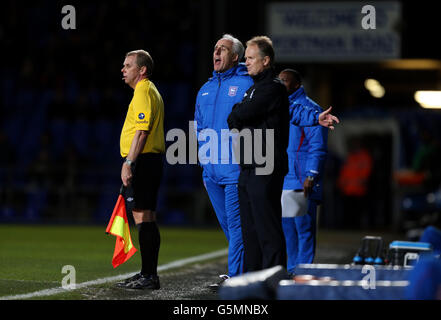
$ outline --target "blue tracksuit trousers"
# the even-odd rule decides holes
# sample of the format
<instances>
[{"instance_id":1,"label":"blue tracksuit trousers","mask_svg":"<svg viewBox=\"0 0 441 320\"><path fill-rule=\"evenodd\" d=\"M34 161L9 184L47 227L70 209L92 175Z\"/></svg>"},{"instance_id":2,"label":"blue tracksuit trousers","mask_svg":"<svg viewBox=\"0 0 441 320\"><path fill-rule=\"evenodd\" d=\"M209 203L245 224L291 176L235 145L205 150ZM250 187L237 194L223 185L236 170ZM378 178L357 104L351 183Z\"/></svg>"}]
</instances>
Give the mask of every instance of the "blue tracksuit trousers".
<instances>
[{"instance_id":1,"label":"blue tracksuit trousers","mask_svg":"<svg viewBox=\"0 0 441 320\"><path fill-rule=\"evenodd\" d=\"M230 277L244 273L244 253L241 226L239 203L239 198L237 184L220 185L216 183L208 177L204 177L204 184L212 204L221 227L224 232L228 242L228 272Z\"/></svg>"},{"instance_id":2,"label":"blue tracksuit trousers","mask_svg":"<svg viewBox=\"0 0 441 320\"><path fill-rule=\"evenodd\" d=\"M315 255L316 239L317 202L313 200L308 200L308 209L307 214L297 217L282 217L282 224L286 241L287 253L287 270L292 273L298 264L307 263L312 263Z\"/></svg>"}]
</instances>

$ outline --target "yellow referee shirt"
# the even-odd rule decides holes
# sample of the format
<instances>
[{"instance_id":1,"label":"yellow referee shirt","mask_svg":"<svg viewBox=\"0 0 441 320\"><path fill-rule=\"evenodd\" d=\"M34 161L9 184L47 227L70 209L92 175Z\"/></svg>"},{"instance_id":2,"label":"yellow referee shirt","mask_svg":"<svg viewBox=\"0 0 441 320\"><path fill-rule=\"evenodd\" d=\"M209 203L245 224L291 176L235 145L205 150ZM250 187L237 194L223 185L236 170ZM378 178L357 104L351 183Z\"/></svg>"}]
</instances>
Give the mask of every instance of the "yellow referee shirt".
<instances>
[{"instance_id":1,"label":"yellow referee shirt","mask_svg":"<svg viewBox=\"0 0 441 320\"><path fill-rule=\"evenodd\" d=\"M164 104L161 96L153 83L147 79L143 79L136 84L133 97L129 106L120 137L120 153L122 157L126 157L129 153L132 141L137 130L143 130L149 133L145 146L141 153L165 153L164 129L163 125L164 115Z\"/></svg>"}]
</instances>

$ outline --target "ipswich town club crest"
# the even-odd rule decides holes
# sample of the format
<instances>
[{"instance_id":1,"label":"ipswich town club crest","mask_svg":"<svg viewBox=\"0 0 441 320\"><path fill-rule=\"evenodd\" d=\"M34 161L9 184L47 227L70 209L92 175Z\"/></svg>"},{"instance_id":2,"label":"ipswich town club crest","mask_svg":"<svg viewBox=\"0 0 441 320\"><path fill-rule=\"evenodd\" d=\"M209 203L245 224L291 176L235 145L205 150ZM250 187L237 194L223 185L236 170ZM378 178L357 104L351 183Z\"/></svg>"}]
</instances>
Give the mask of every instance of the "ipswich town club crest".
<instances>
[{"instance_id":1,"label":"ipswich town club crest","mask_svg":"<svg viewBox=\"0 0 441 320\"><path fill-rule=\"evenodd\" d=\"M229 89L228 95L232 97L236 96L238 88L238 86L230 86Z\"/></svg>"}]
</instances>

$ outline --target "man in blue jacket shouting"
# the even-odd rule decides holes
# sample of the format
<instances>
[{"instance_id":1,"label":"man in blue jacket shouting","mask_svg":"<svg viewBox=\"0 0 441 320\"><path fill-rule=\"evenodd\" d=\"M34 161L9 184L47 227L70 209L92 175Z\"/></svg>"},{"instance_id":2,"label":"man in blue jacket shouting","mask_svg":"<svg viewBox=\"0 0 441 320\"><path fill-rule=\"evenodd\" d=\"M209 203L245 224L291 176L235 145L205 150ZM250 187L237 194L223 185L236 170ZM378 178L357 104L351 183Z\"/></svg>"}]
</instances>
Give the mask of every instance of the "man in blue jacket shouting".
<instances>
[{"instance_id":1,"label":"man in blue jacket shouting","mask_svg":"<svg viewBox=\"0 0 441 320\"><path fill-rule=\"evenodd\" d=\"M223 135L221 131L228 132L227 118L231 111L234 104L240 102L248 88L254 83L248 75L246 67L240 61L244 54L244 46L239 40L230 35L226 34L215 44L213 55L213 76L202 86L197 95L195 110L195 120L199 143L199 160L203 170L203 182L221 227L224 232L229 244L228 251L228 275L221 275L221 282L209 287L215 291L221 283L228 278L245 272L244 267L243 245L240 216L237 184L240 172L240 166L233 161L232 142L231 136ZM206 155L201 153L202 141L200 133L207 129L215 130L217 138L217 157L213 159L214 154ZM211 161L204 161L205 155Z\"/></svg>"},{"instance_id":2,"label":"man in blue jacket shouting","mask_svg":"<svg viewBox=\"0 0 441 320\"><path fill-rule=\"evenodd\" d=\"M315 255L316 239L316 227L317 207L322 199L322 181L324 165L327 153L327 145L328 129L322 126L300 127L291 123L289 131L289 142L287 150L289 171L285 177L282 195L282 224L286 242L287 252L287 271L293 273L296 265L303 263L312 263ZM301 76L296 70L286 69L279 74L279 78L286 86L289 96L290 108L304 107L322 112L321 107L307 96L301 81Z\"/></svg>"}]
</instances>

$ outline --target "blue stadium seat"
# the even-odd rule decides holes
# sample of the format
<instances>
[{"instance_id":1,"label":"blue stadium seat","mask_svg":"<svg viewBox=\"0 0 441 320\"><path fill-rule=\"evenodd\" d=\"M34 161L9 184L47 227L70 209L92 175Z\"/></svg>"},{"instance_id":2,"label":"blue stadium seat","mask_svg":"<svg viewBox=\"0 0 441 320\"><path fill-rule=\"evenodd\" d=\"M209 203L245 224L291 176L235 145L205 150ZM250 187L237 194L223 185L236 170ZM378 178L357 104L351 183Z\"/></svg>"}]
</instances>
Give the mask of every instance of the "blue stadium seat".
<instances>
[{"instance_id":1,"label":"blue stadium seat","mask_svg":"<svg viewBox=\"0 0 441 320\"><path fill-rule=\"evenodd\" d=\"M109 220L111 216L118 197L118 189L114 192L110 192L109 190L103 190L100 194L98 200L96 209L94 215L94 220L98 222L105 222Z\"/></svg>"},{"instance_id":2,"label":"blue stadium seat","mask_svg":"<svg viewBox=\"0 0 441 320\"><path fill-rule=\"evenodd\" d=\"M6 221L13 220L16 215L16 213L15 209L10 206L5 205L0 207L0 220L2 221Z\"/></svg>"},{"instance_id":3,"label":"blue stadium seat","mask_svg":"<svg viewBox=\"0 0 441 320\"><path fill-rule=\"evenodd\" d=\"M99 145L107 146L111 144L114 144L113 135L114 134L113 129L113 123L109 120L103 119L95 122L93 128L94 134L94 138Z\"/></svg>"},{"instance_id":4,"label":"blue stadium seat","mask_svg":"<svg viewBox=\"0 0 441 320\"><path fill-rule=\"evenodd\" d=\"M70 137L73 144L76 150L80 155L85 156L89 155L91 150L90 149L89 141L90 137L90 126L89 122L85 119L79 119L74 122L70 128Z\"/></svg>"},{"instance_id":5,"label":"blue stadium seat","mask_svg":"<svg viewBox=\"0 0 441 320\"><path fill-rule=\"evenodd\" d=\"M32 162L38 154L40 147L40 140L44 130L45 120L44 114L37 112L29 119L28 118L24 126L22 136L22 140L19 145L18 155L22 165L26 166Z\"/></svg>"},{"instance_id":6,"label":"blue stadium seat","mask_svg":"<svg viewBox=\"0 0 441 320\"><path fill-rule=\"evenodd\" d=\"M24 121L23 117L17 114L15 114L4 120L2 125L5 133L12 146L16 147L18 149L22 135L23 134L21 134L24 123Z\"/></svg>"},{"instance_id":7,"label":"blue stadium seat","mask_svg":"<svg viewBox=\"0 0 441 320\"><path fill-rule=\"evenodd\" d=\"M116 150L116 157L119 153L119 136L116 135L114 128L114 124L112 121L105 119L100 119L94 123L91 130L92 132L92 139L91 143L93 146L92 150L94 160L99 161L103 159L107 161L112 154L114 158Z\"/></svg>"},{"instance_id":8,"label":"blue stadium seat","mask_svg":"<svg viewBox=\"0 0 441 320\"><path fill-rule=\"evenodd\" d=\"M29 221L36 221L40 219L43 210L46 205L47 199L47 191L44 189L36 189L38 190L31 191L28 195L27 199L27 203L24 214L24 218Z\"/></svg>"},{"instance_id":9,"label":"blue stadium seat","mask_svg":"<svg viewBox=\"0 0 441 320\"><path fill-rule=\"evenodd\" d=\"M49 129L51 137L51 148L50 150L52 158L57 159L64 152L67 140L68 128L68 124L66 120L62 119L53 119L49 125Z\"/></svg>"}]
</instances>

